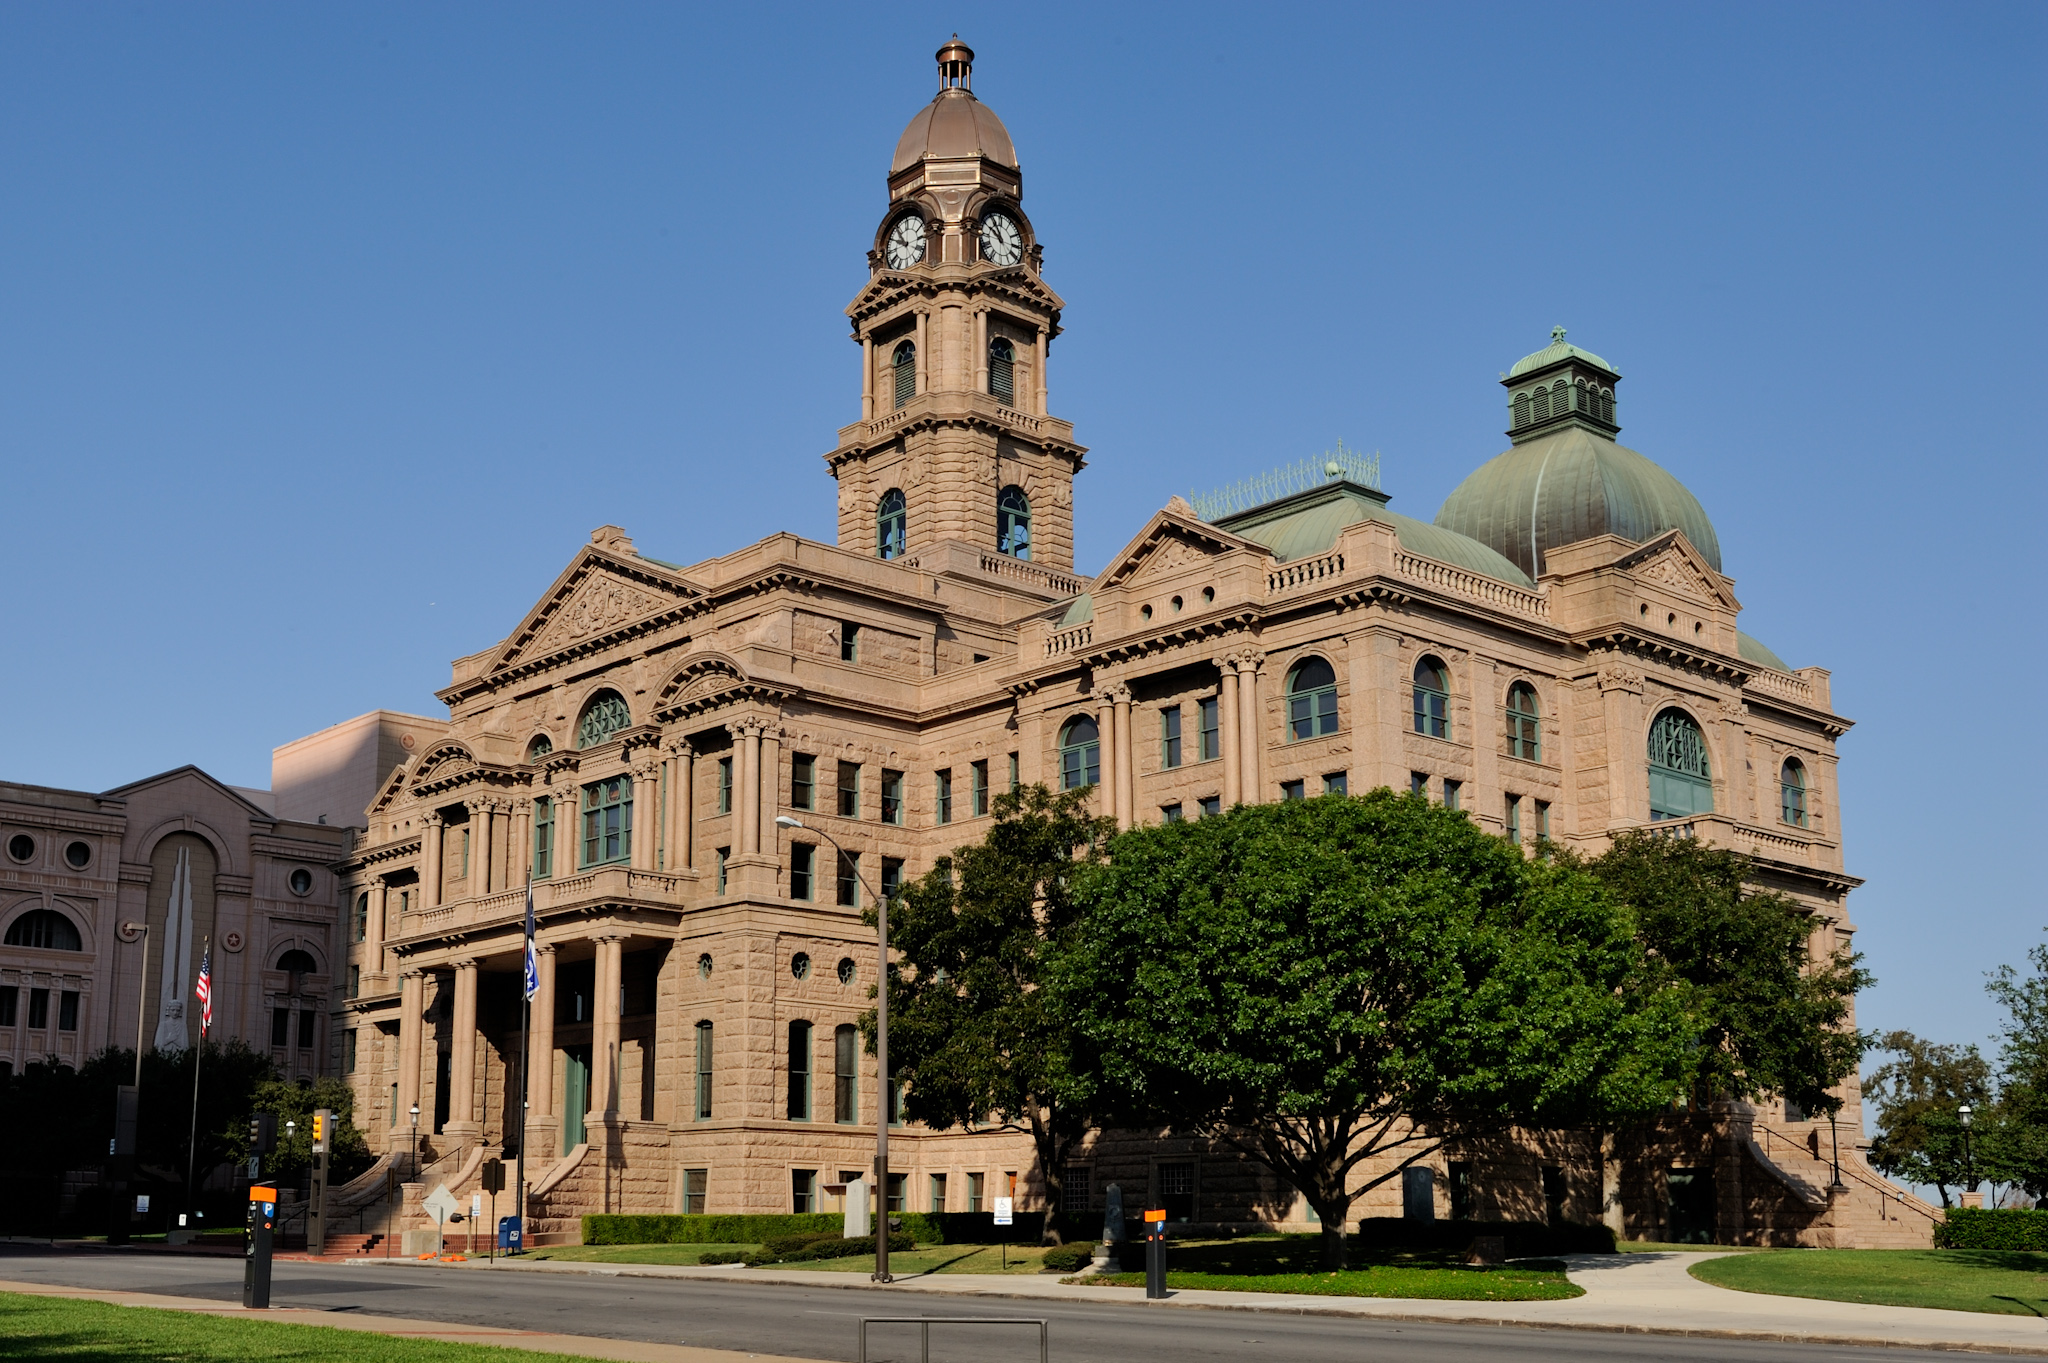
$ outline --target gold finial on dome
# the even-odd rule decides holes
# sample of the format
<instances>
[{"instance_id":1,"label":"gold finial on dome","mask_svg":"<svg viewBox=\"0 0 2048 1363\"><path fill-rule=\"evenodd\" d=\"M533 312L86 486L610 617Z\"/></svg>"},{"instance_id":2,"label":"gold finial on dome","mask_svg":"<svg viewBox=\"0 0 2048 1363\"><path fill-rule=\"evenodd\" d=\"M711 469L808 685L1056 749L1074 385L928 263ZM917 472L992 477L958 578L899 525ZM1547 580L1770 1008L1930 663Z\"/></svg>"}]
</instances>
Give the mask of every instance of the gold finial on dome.
<instances>
[{"instance_id":1,"label":"gold finial on dome","mask_svg":"<svg viewBox=\"0 0 2048 1363\"><path fill-rule=\"evenodd\" d=\"M971 69L974 53L955 33L950 41L939 49L936 55L942 90L957 88L971 91Z\"/></svg>"}]
</instances>

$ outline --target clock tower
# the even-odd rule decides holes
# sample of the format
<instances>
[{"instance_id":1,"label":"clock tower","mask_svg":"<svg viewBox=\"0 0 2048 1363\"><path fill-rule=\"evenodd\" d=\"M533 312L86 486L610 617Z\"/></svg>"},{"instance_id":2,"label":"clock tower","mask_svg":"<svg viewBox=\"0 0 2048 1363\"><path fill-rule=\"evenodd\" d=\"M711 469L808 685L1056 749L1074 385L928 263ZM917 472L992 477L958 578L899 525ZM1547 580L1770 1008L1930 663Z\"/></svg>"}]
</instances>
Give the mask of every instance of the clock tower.
<instances>
[{"instance_id":1,"label":"clock tower","mask_svg":"<svg viewBox=\"0 0 2048 1363\"><path fill-rule=\"evenodd\" d=\"M948 542L982 554L991 570L1004 571L1003 559L1052 571L1013 569L1005 575L1021 579L1066 578L1073 566L1072 480L1085 461L1069 424L1047 413L1047 358L1064 303L1041 279L1042 248L1021 205L1021 172L1003 122L971 92L972 51L956 37L937 52L940 91L909 123L897 147L888 183L889 199L868 254L870 281L846 309L861 356L861 420L840 430L838 446L825 457L838 483L839 545L885 558L919 557Z\"/></svg>"}]
</instances>

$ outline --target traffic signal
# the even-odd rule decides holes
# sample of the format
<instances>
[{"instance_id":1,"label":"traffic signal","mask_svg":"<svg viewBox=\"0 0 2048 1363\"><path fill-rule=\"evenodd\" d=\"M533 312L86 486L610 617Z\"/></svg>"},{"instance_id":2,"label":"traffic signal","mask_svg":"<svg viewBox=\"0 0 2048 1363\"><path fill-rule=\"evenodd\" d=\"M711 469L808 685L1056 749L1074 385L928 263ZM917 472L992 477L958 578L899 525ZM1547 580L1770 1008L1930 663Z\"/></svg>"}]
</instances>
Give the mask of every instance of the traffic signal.
<instances>
[{"instance_id":1,"label":"traffic signal","mask_svg":"<svg viewBox=\"0 0 2048 1363\"><path fill-rule=\"evenodd\" d=\"M316 1148L320 1148L326 1137L324 1111L317 1111L313 1114L312 1123L312 1139Z\"/></svg>"},{"instance_id":2,"label":"traffic signal","mask_svg":"<svg viewBox=\"0 0 2048 1363\"><path fill-rule=\"evenodd\" d=\"M484 1192L494 1194L502 1191L505 1185L505 1170L503 1162L497 1159L492 1159L485 1162L481 1169L481 1187Z\"/></svg>"},{"instance_id":3,"label":"traffic signal","mask_svg":"<svg viewBox=\"0 0 2048 1363\"><path fill-rule=\"evenodd\" d=\"M251 1116L249 1128L249 1153L253 1155L269 1154L276 1148L277 1117L272 1113L259 1113Z\"/></svg>"}]
</instances>

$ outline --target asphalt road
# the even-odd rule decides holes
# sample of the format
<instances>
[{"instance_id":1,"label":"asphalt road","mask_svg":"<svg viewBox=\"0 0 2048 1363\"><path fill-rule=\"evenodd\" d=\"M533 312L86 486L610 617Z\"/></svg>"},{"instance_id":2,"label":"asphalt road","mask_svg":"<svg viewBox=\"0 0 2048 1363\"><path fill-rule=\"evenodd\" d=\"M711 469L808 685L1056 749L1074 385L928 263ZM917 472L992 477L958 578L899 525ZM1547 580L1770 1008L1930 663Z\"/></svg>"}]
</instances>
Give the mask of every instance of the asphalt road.
<instances>
[{"instance_id":1,"label":"asphalt road","mask_svg":"<svg viewBox=\"0 0 2048 1363\"><path fill-rule=\"evenodd\" d=\"M1951 1353L1482 1326L1447 1325L1121 1305L910 1296L877 1289L491 1271L278 1262L274 1270L273 1305L562 1332L832 1360L856 1359L856 1320L863 1315L1047 1317L1054 1363L1196 1363L1253 1358L1291 1363L1533 1363L1637 1360L1676 1363L1795 1359L1807 1363L1855 1359L1879 1363L1955 1363ZM0 1245L0 1279L239 1301L242 1269L239 1260L172 1256L139 1251L51 1251L24 1245ZM932 1363L1036 1363L1036 1331L960 1327L933 1330ZM877 1363L918 1358L915 1327L890 1336L875 1327L868 1356Z\"/></svg>"}]
</instances>

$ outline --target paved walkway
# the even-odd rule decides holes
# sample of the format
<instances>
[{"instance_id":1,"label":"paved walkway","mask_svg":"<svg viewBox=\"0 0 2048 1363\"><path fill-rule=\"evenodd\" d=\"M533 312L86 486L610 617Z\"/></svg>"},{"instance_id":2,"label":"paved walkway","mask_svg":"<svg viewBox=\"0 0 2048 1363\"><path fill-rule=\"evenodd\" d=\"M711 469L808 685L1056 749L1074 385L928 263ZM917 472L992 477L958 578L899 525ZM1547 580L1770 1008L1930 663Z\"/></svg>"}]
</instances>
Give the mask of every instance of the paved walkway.
<instances>
[{"instance_id":1,"label":"paved walkway","mask_svg":"<svg viewBox=\"0 0 2048 1363\"><path fill-rule=\"evenodd\" d=\"M1739 1292L1702 1282L1686 1272L1705 1252L1570 1256L1569 1276L1587 1295L1572 1300L1539 1302L1474 1302L1288 1295L1182 1289L1152 1306L1337 1315L1450 1323L1497 1324L1606 1331L2048 1355L2048 1322L2034 1317L1858 1304ZM597 1264L516 1259L443 1266L447 1271L516 1271L797 1283L813 1287L870 1287L864 1274L649 1265ZM929 1274L898 1279L896 1286L904 1294L1144 1303L1143 1289L1063 1284L1056 1275ZM353 1264L393 1263L433 1271L410 1261L352 1260Z\"/></svg>"},{"instance_id":2,"label":"paved walkway","mask_svg":"<svg viewBox=\"0 0 2048 1363\"><path fill-rule=\"evenodd\" d=\"M132 1307L148 1307L212 1315L370 1332L400 1337L519 1349L608 1360L618 1363L740 1363L747 1359L774 1357L778 1363L818 1363L822 1361L616 1339L466 1325L391 1317L301 1309L248 1310L236 1303L140 1292L109 1291L0 1280L0 1292L91 1300Z\"/></svg>"}]
</instances>

